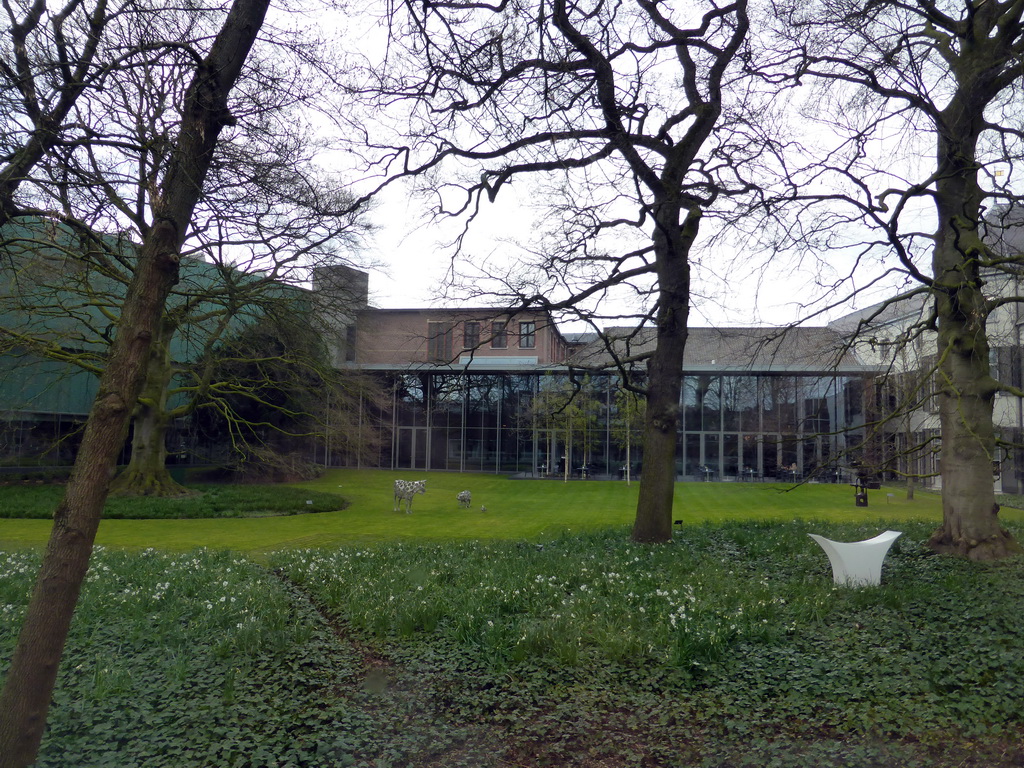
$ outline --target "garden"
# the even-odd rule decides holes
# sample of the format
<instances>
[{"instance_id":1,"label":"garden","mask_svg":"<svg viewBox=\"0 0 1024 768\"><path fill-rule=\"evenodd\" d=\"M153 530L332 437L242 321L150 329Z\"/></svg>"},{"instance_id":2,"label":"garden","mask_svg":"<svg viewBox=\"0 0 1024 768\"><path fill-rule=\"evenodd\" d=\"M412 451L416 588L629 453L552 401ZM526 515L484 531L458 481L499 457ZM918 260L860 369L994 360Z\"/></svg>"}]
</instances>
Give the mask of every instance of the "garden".
<instances>
[{"instance_id":1,"label":"garden","mask_svg":"<svg viewBox=\"0 0 1024 768\"><path fill-rule=\"evenodd\" d=\"M893 487L872 492L869 508L855 507L848 486L690 483L678 486L674 543L648 547L627 541L637 486L623 483L519 480L499 476L426 474L427 492L414 497L412 514L394 511L391 482L410 473L335 471L296 487L207 488L171 520L152 509L104 521L62 667L38 766L631 766L726 767L1024 766L1024 636L1024 559L978 564L932 555L923 545L941 515L938 497L918 491L913 502ZM10 657L48 521L28 518L54 491L45 487L0 490L22 516L0 520L0 668ZM827 558L807 533L847 540L865 538L887 528L903 531L885 561L881 588L834 587ZM1024 537L1024 512L1005 506L1002 515L1018 538ZM470 489L473 505L460 509L455 495ZM245 509L245 516L225 517L224 508Z\"/></svg>"}]
</instances>

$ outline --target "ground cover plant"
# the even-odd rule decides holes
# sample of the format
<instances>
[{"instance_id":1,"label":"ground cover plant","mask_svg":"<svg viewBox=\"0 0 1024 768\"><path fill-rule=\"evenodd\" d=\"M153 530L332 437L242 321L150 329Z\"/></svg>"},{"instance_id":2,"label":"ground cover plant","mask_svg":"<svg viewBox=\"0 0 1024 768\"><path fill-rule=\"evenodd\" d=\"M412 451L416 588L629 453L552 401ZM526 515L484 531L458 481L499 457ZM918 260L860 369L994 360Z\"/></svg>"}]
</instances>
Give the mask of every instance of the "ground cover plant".
<instances>
[{"instance_id":1,"label":"ground cover plant","mask_svg":"<svg viewBox=\"0 0 1024 768\"><path fill-rule=\"evenodd\" d=\"M184 553L101 550L96 557L75 623L39 765L123 766L718 766L1014 766L1024 762L1022 720L1024 565L1020 560L981 565L932 555L922 546L934 524L903 519L847 523L736 521L684 525L672 545L630 545L625 526L516 539L370 542L327 549L285 548L260 560L205 549ZM850 539L876 534L880 525L905 531L886 560L881 589L835 589L826 556L805 533ZM0 666L6 663L39 555L22 549L0 562Z\"/></svg>"}]
</instances>

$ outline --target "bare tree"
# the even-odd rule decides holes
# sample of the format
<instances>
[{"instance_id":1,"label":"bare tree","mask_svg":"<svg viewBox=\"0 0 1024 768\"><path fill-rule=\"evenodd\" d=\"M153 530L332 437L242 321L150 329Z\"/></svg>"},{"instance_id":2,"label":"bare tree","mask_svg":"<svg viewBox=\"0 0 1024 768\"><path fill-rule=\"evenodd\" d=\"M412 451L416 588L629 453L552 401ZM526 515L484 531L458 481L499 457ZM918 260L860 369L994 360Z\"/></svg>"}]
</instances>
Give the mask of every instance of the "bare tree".
<instances>
[{"instance_id":1,"label":"bare tree","mask_svg":"<svg viewBox=\"0 0 1024 768\"><path fill-rule=\"evenodd\" d=\"M839 192L823 193L819 199L829 201L831 222L843 221L848 230L865 226L881 236L861 247L859 265L881 247L894 251L899 271L926 288L934 301L944 520L930 542L934 549L980 559L998 558L1020 549L998 520L991 477L996 444L993 422L993 400L998 391L1021 392L995 381L990 371L987 322L994 308L1020 297L988 296L984 287L994 274L1013 272L1015 260L996 252L982 235L986 213L1018 199L997 168L1011 168L1021 160L1024 135L1019 128L1021 87L1024 82L1024 7L1020 3L979 0L887 0L866 4L844 1L776 4L802 80L819 77L825 84L816 92L815 113L826 118L829 132L841 138L826 148L804 178L804 188L815 192L832 183Z\"/></svg>"},{"instance_id":2,"label":"bare tree","mask_svg":"<svg viewBox=\"0 0 1024 768\"><path fill-rule=\"evenodd\" d=\"M314 324L326 314L349 315L358 296L318 292L315 305L295 287L319 268L348 261L347 252L364 227L352 210L352 199L335 176L318 165L316 153L324 144L306 125L314 106L322 106L323 82L309 72L323 59L313 40L274 32L275 47L249 58L237 88L246 108L237 110L212 160L204 194L197 204L183 254L185 261L152 344L145 387L135 413L131 460L115 487L125 493L165 494L182 492L165 468L167 430L175 420L194 412L210 395L210 351L229 333L286 303ZM209 33L209 12L186 14L130 14L116 32L124 47L140 54L103 73L103 87L86 91L67 112L74 126L89 126L82 141L58 144L38 165L51 182L40 186L67 221L84 222L78 233L64 224L60 237L46 237L51 228L40 219L5 228L4 250L17 265L17 278L0 299L14 306L8 327L0 327L0 340L48 358L100 371L120 304L135 267L136 246L152 225L153 197L161 192L155 182L169 163L181 122L179 108L186 89L195 51L184 43ZM94 233L119 229L118 238ZM166 39L181 44L161 47Z\"/></svg>"},{"instance_id":3,"label":"bare tree","mask_svg":"<svg viewBox=\"0 0 1024 768\"><path fill-rule=\"evenodd\" d=\"M121 310L116 336L65 495L54 515L53 528L0 698L0 766L21 766L32 764L41 740L52 691L66 636L86 571L115 459L124 441L131 414L142 385L152 337L156 333L167 296L177 278L179 257L222 130L233 121L228 99L267 13L268 0L235 0L205 54L195 48L194 75L180 108L183 116L174 151L154 182L161 192L154 196L152 225L146 231L133 277Z\"/></svg>"},{"instance_id":4,"label":"bare tree","mask_svg":"<svg viewBox=\"0 0 1024 768\"><path fill-rule=\"evenodd\" d=\"M326 463L337 452L350 459L379 448L377 431L369 425L360 425L359 415L361 407L381 407L382 391L376 377L334 367L328 345L307 314L296 310L292 303L270 308L251 324L223 338L217 346L209 350L201 367L209 381L205 398L198 406L191 426L200 434L204 461L220 465L234 477L255 480L293 481L318 476L320 467L313 452L322 447Z\"/></svg>"},{"instance_id":5,"label":"bare tree","mask_svg":"<svg viewBox=\"0 0 1024 768\"><path fill-rule=\"evenodd\" d=\"M491 272L491 293L512 309L541 308L579 318L597 327L611 316L603 307L618 291L634 308L611 314L656 327L657 343L645 356L648 370L644 468L633 538L639 541L668 541L671 536L679 396L691 294L691 256L705 217L730 197L754 190L744 178L764 150L759 122L753 119L758 81L743 74L748 26L747 1L695 3L677 7L645 0L615 4L554 2L407 2L393 8L390 59L366 94L376 96L373 107L405 108L411 128L389 142L367 137L394 174L416 176L437 194L439 215L472 215L513 183L545 185L549 238L529 271ZM629 355L621 338L615 348Z\"/></svg>"},{"instance_id":6,"label":"bare tree","mask_svg":"<svg viewBox=\"0 0 1024 768\"><path fill-rule=\"evenodd\" d=\"M82 93L96 84L108 70L118 67L123 54L102 43L107 26L115 26L122 7L103 2L88 4L78 0L70 0L61 7L50 8L44 0L29 2L3 2L7 25L0 64L0 114L3 126L0 136L3 164L0 168L0 225L5 225L14 217L25 213L35 196L25 183L40 162L59 145L75 141L82 134L68 117Z\"/></svg>"}]
</instances>

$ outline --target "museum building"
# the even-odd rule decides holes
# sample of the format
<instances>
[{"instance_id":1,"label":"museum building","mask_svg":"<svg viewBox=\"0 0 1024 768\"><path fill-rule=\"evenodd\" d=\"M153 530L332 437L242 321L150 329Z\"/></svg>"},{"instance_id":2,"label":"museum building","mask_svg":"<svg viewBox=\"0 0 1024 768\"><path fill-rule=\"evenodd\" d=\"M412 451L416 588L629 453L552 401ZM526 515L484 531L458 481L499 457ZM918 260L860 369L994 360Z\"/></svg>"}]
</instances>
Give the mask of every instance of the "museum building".
<instances>
[{"instance_id":1,"label":"museum building","mask_svg":"<svg viewBox=\"0 0 1024 768\"><path fill-rule=\"evenodd\" d=\"M493 309L366 309L358 314L347 364L381 377L386 401L365 414L364 422L378 431L380 451L359 464L398 469L477 471L555 477L626 478L642 472L641 439L642 406L622 389L612 363L614 347L593 335L564 335L545 313L496 314ZM837 470L863 451L866 394L879 367L863 364L836 331L821 327L787 328L691 328L684 362L677 476L688 480L838 479ZM610 329L604 339L630 336L631 355L641 354L654 343L650 332Z\"/></svg>"}]
</instances>

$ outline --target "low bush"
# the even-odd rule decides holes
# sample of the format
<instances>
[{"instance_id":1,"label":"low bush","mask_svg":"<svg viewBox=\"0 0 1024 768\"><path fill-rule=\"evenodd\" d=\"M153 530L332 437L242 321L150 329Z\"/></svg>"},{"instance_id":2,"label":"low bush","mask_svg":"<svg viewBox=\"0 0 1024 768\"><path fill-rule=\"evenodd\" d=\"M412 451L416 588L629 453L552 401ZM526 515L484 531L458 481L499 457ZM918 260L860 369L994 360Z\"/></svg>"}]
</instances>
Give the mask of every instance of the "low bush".
<instances>
[{"instance_id":1,"label":"low bush","mask_svg":"<svg viewBox=\"0 0 1024 768\"><path fill-rule=\"evenodd\" d=\"M336 494L281 485L229 485L207 484L187 486L196 493L189 496L168 498L154 497L108 498L104 510L105 519L183 519L251 517L325 512L344 509L348 502ZM0 518L45 519L51 517L63 493L63 487L51 485L16 485L3 488L0 492Z\"/></svg>"}]
</instances>

